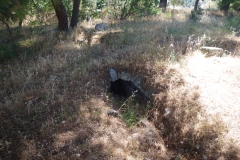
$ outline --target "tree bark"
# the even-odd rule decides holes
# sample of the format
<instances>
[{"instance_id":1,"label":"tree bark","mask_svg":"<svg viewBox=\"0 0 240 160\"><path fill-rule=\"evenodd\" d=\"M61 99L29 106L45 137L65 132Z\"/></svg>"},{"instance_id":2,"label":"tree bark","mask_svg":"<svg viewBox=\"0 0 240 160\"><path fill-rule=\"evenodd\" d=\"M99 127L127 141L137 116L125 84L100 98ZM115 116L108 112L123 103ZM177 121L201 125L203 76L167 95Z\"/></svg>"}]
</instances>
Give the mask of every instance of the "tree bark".
<instances>
[{"instance_id":1,"label":"tree bark","mask_svg":"<svg viewBox=\"0 0 240 160\"><path fill-rule=\"evenodd\" d=\"M79 8L80 4L80 0L74 0L72 14L71 20L70 27L73 28L76 26L77 26L78 20Z\"/></svg>"},{"instance_id":2,"label":"tree bark","mask_svg":"<svg viewBox=\"0 0 240 160\"><path fill-rule=\"evenodd\" d=\"M160 0L159 7L162 8L162 12L165 12L166 10L167 4L167 0Z\"/></svg>"},{"instance_id":3,"label":"tree bark","mask_svg":"<svg viewBox=\"0 0 240 160\"><path fill-rule=\"evenodd\" d=\"M3 20L0 20L1 21L6 25L7 29L7 30L9 34L10 41L12 45L14 53L17 54L16 48L16 44L15 44L13 36L12 31L8 23Z\"/></svg>"},{"instance_id":4,"label":"tree bark","mask_svg":"<svg viewBox=\"0 0 240 160\"><path fill-rule=\"evenodd\" d=\"M195 2L194 9L195 13L197 11L198 7L199 0L196 0Z\"/></svg>"},{"instance_id":5,"label":"tree bark","mask_svg":"<svg viewBox=\"0 0 240 160\"><path fill-rule=\"evenodd\" d=\"M54 7L56 15L58 19L58 28L63 31L67 31L68 29L68 19L67 12L61 0L52 0L52 3Z\"/></svg>"},{"instance_id":6,"label":"tree bark","mask_svg":"<svg viewBox=\"0 0 240 160\"><path fill-rule=\"evenodd\" d=\"M22 25L23 21L21 19L18 24L18 27L21 28L22 28Z\"/></svg>"},{"instance_id":7,"label":"tree bark","mask_svg":"<svg viewBox=\"0 0 240 160\"><path fill-rule=\"evenodd\" d=\"M222 7L219 9L223 11L225 16L229 13L228 12L230 4L229 0L222 0Z\"/></svg>"}]
</instances>

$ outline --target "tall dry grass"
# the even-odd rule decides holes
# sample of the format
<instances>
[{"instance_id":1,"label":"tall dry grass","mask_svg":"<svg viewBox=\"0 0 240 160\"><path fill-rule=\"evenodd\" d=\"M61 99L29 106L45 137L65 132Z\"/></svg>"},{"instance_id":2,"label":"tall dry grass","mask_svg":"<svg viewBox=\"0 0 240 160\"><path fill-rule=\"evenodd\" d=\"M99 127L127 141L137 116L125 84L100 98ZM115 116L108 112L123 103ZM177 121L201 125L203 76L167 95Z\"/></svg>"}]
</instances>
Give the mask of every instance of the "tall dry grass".
<instances>
[{"instance_id":1,"label":"tall dry grass","mask_svg":"<svg viewBox=\"0 0 240 160\"><path fill-rule=\"evenodd\" d=\"M143 89L153 94L152 102L153 106L152 110L148 111L145 116L154 123L168 150L171 158L177 155L190 159L213 159L217 157L235 156L235 152L221 152L221 143L216 139L224 128L220 122L215 121L211 123L201 120L201 105L198 101L198 88L184 88L184 82L181 76L170 64L181 63L182 55L187 54L205 44L210 44L215 40L229 36L229 32L218 26L225 22L223 18L218 19L206 16L201 22L189 22L187 13L175 12L168 12L162 15L123 21L115 21L108 24L108 30L100 33L95 33L91 24L84 23L79 27L67 33L59 33L53 29L37 34L26 32L28 39L21 41L27 46L31 45L31 42L41 40L39 44L34 46L29 56L21 57L2 63L0 67L0 82L1 86L0 97L1 108L0 115L0 154L2 159L30 159L34 158L57 159L62 156L68 158L79 153L83 159L93 155L98 158L114 157L114 153L103 152L104 144L94 144L87 140L99 131L90 125L99 121L108 124L108 120L99 118L102 113L91 105L90 100L97 97L106 101L108 81L107 71L110 67L120 71L124 71L134 75L142 76ZM63 132L67 132L70 138L64 140L64 145L56 144ZM136 156L140 155L141 151L135 152ZM81 131L76 131L76 128L81 128ZM70 133L75 133L79 136L74 136Z\"/></svg>"}]
</instances>

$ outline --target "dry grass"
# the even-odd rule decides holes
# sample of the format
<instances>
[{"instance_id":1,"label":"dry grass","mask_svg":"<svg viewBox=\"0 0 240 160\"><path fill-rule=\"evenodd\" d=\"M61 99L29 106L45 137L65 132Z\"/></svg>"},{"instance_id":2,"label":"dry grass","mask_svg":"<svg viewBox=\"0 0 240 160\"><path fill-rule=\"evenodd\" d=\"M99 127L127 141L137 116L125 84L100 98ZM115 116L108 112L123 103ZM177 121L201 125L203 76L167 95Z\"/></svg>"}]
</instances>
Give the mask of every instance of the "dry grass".
<instances>
[{"instance_id":1,"label":"dry grass","mask_svg":"<svg viewBox=\"0 0 240 160\"><path fill-rule=\"evenodd\" d=\"M168 12L166 14L155 17L149 17L121 22L116 21L108 24L108 31L94 33L93 25L85 23L68 33L58 33L51 29L39 35L42 43L36 43L32 49L35 53L25 57L4 62L0 68L0 98L0 154L2 159L145 159L170 159L174 157L192 159L232 159L237 158L239 149L234 143L223 144L222 135L227 129L221 120L212 118L208 121L203 105L215 106L213 102L205 104L201 102L201 86L188 85L187 81L178 66L183 67L185 62L181 60L184 54L188 54L205 44L213 44L212 40L219 39L220 33L235 47L233 53L237 56L239 47L238 43L229 38L229 32L216 25L220 22L211 17L203 22L191 22L187 20L186 13ZM107 71L110 67L120 71L124 71L136 76L142 76L142 89L153 93L151 110L148 110L144 113L140 111L141 117L145 117L134 126L128 128L121 118L107 117L107 110L120 107L107 91L108 77ZM38 34L33 34L26 42L38 41ZM133 107L141 109L145 104L133 103Z\"/></svg>"},{"instance_id":2,"label":"dry grass","mask_svg":"<svg viewBox=\"0 0 240 160\"><path fill-rule=\"evenodd\" d=\"M201 118L204 119L208 119L208 121L217 121L221 120L225 124L225 128L221 133L220 139L222 143L229 145L229 144L234 145L236 149L239 149L239 127L237 127L239 122L239 112L240 114L239 106L240 100L237 96L240 94L239 81L239 76L240 67L239 62L240 62L239 58L227 57L223 58L215 57L205 58L201 52L196 52L191 56L186 59L187 64L183 72L185 81L192 86L197 85L201 94L199 99L203 105L202 109L204 113ZM223 132L224 130L228 130L227 132Z\"/></svg>"}]
</instances>

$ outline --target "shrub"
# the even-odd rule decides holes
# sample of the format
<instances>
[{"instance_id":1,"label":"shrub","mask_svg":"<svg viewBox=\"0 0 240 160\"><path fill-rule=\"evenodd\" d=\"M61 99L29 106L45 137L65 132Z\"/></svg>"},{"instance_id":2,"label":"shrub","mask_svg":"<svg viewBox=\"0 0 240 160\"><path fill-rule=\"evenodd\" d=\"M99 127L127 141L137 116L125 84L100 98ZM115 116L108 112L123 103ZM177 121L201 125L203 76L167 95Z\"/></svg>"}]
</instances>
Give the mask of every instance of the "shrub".
<instances>
[{"instance_id":1,"label":"shrub","mask_svg":"<svg viewBox=\"0 0 240 160\"><path fill-rule=\"evenodd\" d=\"M199 21L201 18L202 13L203 9L202 10L199 6L197 10L197 11L192 10L190 16L190 20L197 21Z\"/></svg>"},{"instance_id":2,"label":"shrub","mask_svg":"<svg viewBox=\"0 0 240 160\"><path fill-rule=\"evenodd\" d=\"M0 49L1 47L0 52L0 60L3 60L7 58L11 58L15 56L16 55L14 51L14 49L11 44L7 43L3 44L0 44Z\"/></svg>"}]
</instances>

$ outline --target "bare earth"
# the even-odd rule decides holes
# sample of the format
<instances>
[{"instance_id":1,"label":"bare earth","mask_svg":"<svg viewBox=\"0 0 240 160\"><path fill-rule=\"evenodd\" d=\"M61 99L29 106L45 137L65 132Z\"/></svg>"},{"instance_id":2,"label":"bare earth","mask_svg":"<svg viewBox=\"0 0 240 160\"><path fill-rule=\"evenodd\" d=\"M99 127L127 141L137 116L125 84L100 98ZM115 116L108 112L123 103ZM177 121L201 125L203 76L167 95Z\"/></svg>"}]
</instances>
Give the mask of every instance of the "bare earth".
<instances>
[{"instance_id":1,"label":"bare earth","mask_svg":"<svg viewBox=\"0 0 240 160\"><path fill-rule=\"evenodd\" d=\"M191 56L187 57L184 66L182 70L183 76L185 80L189 86L197 86L200 95L199 99L202 105L206 115L205 119L209 120L218 118L217 119L225 123L226 131L222 136L223 143L227 143L231 142L239 148L240 144L240 58L226 57L215 57L205 58L203 54L196 50Z\"/></svg>"}]
</instances>

